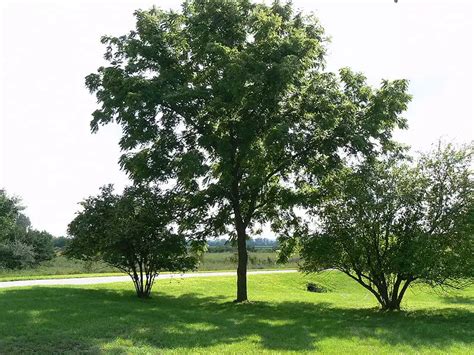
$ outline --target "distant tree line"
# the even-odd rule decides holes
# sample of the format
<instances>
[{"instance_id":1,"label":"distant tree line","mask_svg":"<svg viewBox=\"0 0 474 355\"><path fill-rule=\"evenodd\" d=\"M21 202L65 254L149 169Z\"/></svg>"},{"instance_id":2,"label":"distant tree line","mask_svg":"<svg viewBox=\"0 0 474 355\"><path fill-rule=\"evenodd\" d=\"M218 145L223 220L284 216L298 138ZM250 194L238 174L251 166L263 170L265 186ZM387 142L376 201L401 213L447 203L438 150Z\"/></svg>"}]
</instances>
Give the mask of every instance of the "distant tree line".
<instances>
[{"instance_id":1,"label":"distant tree line","mask_svg":"<svg viewBox=\"0 0 474 355\"><path fill-rule=\"evenodd\" d=\"M258 238L249 238L247 241L247 250L250 251L264 250L265 251L275 251L278 247L278 241L274 239L262 238L256 237ZM235 251L237 247L235 241L229 239L219 238L217 239L212 239L207 241L208 248L207 251L210 252L222 252Z\"/></svg>"},{"instance_id":2,"label":"distant tree line","mask_svg":"<svg viewBox=\"0 0 474 355\"><path fill-rule=\"evenodd\" d=\"M67 244L70 240L71 239L63 236L59 236L61 237L54 237L53 240L53 245L54 249L60 252L64 250L65 249Z\"/></svg>"}]
</instances>

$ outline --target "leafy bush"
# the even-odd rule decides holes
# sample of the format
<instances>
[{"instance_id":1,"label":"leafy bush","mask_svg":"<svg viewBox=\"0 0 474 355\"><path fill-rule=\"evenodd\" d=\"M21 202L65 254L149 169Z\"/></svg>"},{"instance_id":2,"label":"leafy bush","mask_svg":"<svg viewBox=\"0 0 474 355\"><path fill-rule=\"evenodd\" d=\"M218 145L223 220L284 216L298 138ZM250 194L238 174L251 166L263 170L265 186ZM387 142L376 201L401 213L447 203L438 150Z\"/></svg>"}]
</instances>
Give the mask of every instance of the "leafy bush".
<instances>
[{"instance_id":1,"label":"leafy bush","mask_svg":"<svg viewBox=\"0 0 474 355\"><path fill-rule=\"evenodd\" d=\"M327 198L311 211L320 218L317 230L304 235L301 241L301 255L304 260L303 269L309 272L332 268L341 270L372 293L385 310L395 310L400 308L400 304L407 289L414 282L424 283L433 286L453 287L458 288L472 282L474 275L474 183L471 170L473 151L473 146L457 149L450 145L420 157L414 166L394 159L380 161L369 161L361 166L346 169L338 176L334 176L324 187Z\"/></svg>"},{"instance_id":2,"label":"leafy bush","mask_svg":"<svg viewBox=\"0 0 474 355\"><path fill-rule=\"evenodd\" d=\"M100 259L130 275L134 283L138 297L146 298L150 296L151 291L155 278L160 271L185 271L195 268L197 260L188 254L187 243L184 235L179 234L173 230L175 200L169 195L162 194L158 189L152 189L145 187L130 187L125 189L123 195L114 194L113 187L110 185L102 188L99 196L89 198L82 202L83 209L70 224L68 232L73 237L67 248L66 255L87 261Z\"/></svg>"}]
</instances>

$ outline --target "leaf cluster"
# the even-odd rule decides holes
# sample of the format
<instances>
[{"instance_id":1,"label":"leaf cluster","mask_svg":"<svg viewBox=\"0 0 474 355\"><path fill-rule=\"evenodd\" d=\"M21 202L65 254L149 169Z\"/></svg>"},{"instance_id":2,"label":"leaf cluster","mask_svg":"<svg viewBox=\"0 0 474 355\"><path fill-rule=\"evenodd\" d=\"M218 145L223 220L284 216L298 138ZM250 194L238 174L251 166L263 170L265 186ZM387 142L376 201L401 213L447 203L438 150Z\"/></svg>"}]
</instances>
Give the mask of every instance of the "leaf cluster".
<instances>
[{"instance_id":1,"label":"leaf cluster","mask_svg":"<svg viewBox=\"0 0 474 355\"><path fill-rule=\"evenodd\" d=\"M335 268L345 272L371 287L378 288L380 284L389 289L401 280L411 282L415 281L435 285L457 287L473 280L474 260L474 182L472 174L473 146L459 147L441 144L433 152L420 156L414 164L396 159L368 161L361 165L341 170L338 176L329 181L325 189L326 199L311 211L319 217L319 225L313 233L307 233L301 240L301 254L304 259L303 268L308 271Z\"/></svg>"},{"instance_id":2,"label":"leaf cluster","mask_svg":"<svg viewBox=\"0 0 474 355\"><path fill-rule=\"evenodd\" d=\"M188 254L188 248L185 236L177 231L174 223L176 215L173 206L173 198L156 189L139 186L127 187L122 195L114 193L112 184L102 187L100 195L89 197L81 203L82 209L68 227L68 233L73 237L66 247L66 255L84 260L94 260L99 258L107 263L124 271L132 276L142 273L154 276L161 271L184 271L195 268L196 259Z\"/></svg>"}]
</instances>

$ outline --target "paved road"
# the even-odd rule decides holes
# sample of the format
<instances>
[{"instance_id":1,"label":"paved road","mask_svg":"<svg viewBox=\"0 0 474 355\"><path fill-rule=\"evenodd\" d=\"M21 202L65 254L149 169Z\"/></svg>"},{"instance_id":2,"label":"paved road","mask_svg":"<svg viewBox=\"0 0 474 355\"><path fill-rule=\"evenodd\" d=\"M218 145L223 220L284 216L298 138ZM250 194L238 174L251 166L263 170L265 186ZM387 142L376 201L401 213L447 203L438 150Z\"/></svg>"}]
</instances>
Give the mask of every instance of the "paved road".
<instances>
[{"instance_id":1,"label":"paved road","mask_svg":"<svg viewBox=\"0 0 474 355\"><path fill-rule=\"evenodd\" d=\"M49 285L85 285L131 281L129 276L107 276L102 277L77 278L55 279L31 280L12 281L0 282L0 288L20 287ZM188 278L199 277L231 276L236 276L236 272L208 272L206 273L171 274L159 274L158 279ZM249 271L248 275L268 274L287 273L293 273L298 271L296 270L273 270L269 271Z\"/></svg>"}]
</instances>

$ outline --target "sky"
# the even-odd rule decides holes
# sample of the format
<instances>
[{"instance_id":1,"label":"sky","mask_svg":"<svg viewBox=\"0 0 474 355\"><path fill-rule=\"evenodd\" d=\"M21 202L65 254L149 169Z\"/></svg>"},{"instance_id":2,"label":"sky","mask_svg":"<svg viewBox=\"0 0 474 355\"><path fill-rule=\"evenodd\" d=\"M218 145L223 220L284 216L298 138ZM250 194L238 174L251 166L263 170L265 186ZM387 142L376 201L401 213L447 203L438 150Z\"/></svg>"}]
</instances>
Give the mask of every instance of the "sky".
<instances>
[{"instance_id":1,"label":"sky","mask_svg":"<svg viewBox=\"0 0 474 355\"><path fill-rule=\"evenodd\" d=\"M97 106L96 100L85 88L84 77L102 65L104 49L99 40L102 35L123 35L134 27L133 10L146 9L154 5L164 8L179 8L180 1L64 0L2 0L0 4L0 187L21 198L34 227L46 230L56 236L63 235L79 207L78 202L90 195L96 194L100 186L113 182L120 190L129 181L118 165L120 129L116 126L103 127L97 134L90 134L89 125L91 114ZM427 151L439 138L456 143L465 143L474 140L473 37L473 1L399 0L366 0L293 0L294 6L304 12L315 12L331 38L326 68L332 72L347 66L364 73L371 84L379 86L381 79L408 79L413 100L404 116L408 119L409 130L396 132L396 139L411 146L413 151Z\"/></svg>"}]
</instances>

